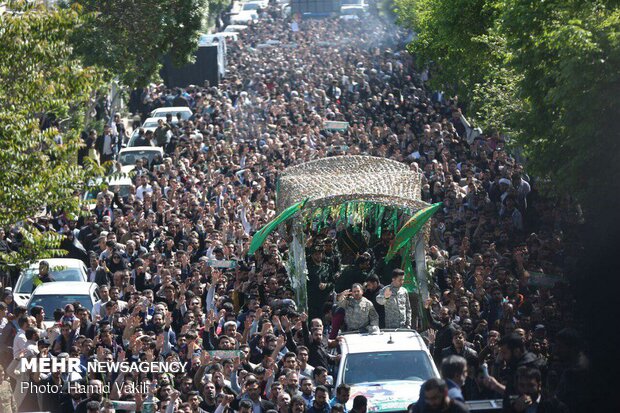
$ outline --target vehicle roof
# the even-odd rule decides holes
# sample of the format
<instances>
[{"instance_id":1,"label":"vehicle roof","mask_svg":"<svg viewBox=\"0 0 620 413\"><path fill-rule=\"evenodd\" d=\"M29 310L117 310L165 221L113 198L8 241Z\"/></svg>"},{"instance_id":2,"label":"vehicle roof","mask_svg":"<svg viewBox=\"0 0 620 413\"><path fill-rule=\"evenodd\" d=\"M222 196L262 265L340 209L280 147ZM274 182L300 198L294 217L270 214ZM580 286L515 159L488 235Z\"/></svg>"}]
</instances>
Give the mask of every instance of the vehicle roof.
<instances>
[{"instance_id":1,"label":"vehicle roof","mask_svg":"<svg viewBox=\"0 0 620 413\"><path fill-rule=\"evenodd\" d=\"M122 185L128 185L133 184L132 178L125 176L115 176L109 175L104 177L98 177L93 180L89 181L87 188L104 183L109 186Z\"/></svg>"},{"instance_id":2,"label":"vehicle roof","mask_svg":"<svg viewBox=\"0 0 620 413\"><path fill-rule=\"evenodd\" d=\"M417 350L427 351L427 348L420 334L413 330L401 330L397 331L391 330L383 330L378 334L357 333L349 334L344 334L343 351L347 353L366 353L378 351L394 351ZM388 343L391 337L393 343Z\"/></svg>"},{"instance_id":3,"label":"vehicle roof","mask_svg":"<svg viewBox=\"0 0 620 413\"><path fill-rule=\"evenodd\" d=\"M183 106L179 107L162 107L155 109L151 112L151 114L155 113L164 112L191 112L191 109L187 107Z\"/></svg>"},{"instance_id":4,"label":"vehicle roof","mask_svg":"<svg viewBox=\"0 0 620 413\"><path fill-rule=\"evenodd\" d=\"M65 267L74 268L78 268L86 265L81 260L73 258L46 258L44 259L38 260L34 262L30 265L30 268L38 268L39 263L42 261L47 261L51 267L61 266Z\"/></svg>"},{"instance_id":5,"label":"vehicle roof","mask_svg":"<svg viewBox=\"0 0 620 413\"><path fill-rule=\"evenodd\" d=\"M133 147L128 147L121 149L120 153L131 152L137 152L144 151L159 152L163 153L163 149L161 147L153 146L131 146Z\"/></svg>"},{"instance_id":6,"label":"vehicle roof","mask_svg":"<svg viewBox=\"0 0 620 413\"><path fill-rule=\"evenodd\" d=\"M91 291L96 288L97 284L89 282L69 281L57 281L51 282L44 283L37 287L33 294L33 295L65 295L70 294L89 295Z\"/></svg>"},{"instance_id":7,"label":"vehicle roof","mask_svg":"<svg viewBox=\"0 0 620 413\"><path fill-rule=\"evenodd\" d=\"M143 123L143 125L147 123L147 122L151 122L158 123L159 120L163 118L159 117L148 117Z\"/></svg>"},{"instance_id":8,"label":"vehicle roof","mask_svg":"<svg viewBox=\"0 0 620 413\"><path fill-rule=\"evenodd\" d=\"M106 181L107 186L127 185L133 185L133 182L131 178L127 177L115 177Z\"/></svg>"}]
</instances>

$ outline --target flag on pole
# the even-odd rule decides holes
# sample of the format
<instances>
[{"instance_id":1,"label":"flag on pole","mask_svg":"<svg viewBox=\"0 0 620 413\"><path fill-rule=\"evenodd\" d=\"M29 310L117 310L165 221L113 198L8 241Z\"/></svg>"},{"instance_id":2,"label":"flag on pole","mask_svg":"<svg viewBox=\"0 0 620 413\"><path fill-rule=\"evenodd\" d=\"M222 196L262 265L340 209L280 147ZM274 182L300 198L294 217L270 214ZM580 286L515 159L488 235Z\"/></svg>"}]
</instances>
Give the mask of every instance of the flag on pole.
<instances>
[{"instance_id":1,"label":"flag on pole","mask_svg":"<svg viewBox=\"0 0 620 413\"><path fill-rule=\"evenodd\" d=\"M303 208L308 200L308 197L306 199L292 205L281 213L275 218L264 226L258 231L254 235L251 242L248 254L251 255L255 253L265 241L269 234L282 223L291 217Z\"/></svg>"},{"instance_id":2,"label":"flag on pole","mask_svg":"<svg viewBox=\"0 0 620 413\"><path fill-rule=\"evenodd\" d=\"M431 217L441 206L443 202L439 202L416 212L398 232L395 237L385 258L386 262L390 261L398 251L408 243L419 231Z\"/></svg>"}]
</instances>

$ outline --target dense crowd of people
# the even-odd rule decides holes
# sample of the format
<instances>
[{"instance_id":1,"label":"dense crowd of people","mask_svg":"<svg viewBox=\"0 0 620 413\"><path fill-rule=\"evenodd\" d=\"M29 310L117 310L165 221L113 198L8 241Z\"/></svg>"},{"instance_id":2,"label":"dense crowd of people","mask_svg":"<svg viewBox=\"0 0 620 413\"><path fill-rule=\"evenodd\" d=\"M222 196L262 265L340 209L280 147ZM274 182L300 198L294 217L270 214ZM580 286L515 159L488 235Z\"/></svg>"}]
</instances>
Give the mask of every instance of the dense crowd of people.
<instances>
[{"instance_id":1,"label":"dense crowd of people","mask_svg":"<svg viewBox=\"0 0 620 413\"><path fill-rule=\"evenodd\" d=\"M37 219L40 229L64 234L69 255L86 261L89 280L98 283L101 299L92 309L70 304L54 313L55 326L44 328L42 309L15 306L10 288L3 291L0 312L2 349L13 348L0 373L0 393L7 394L3 379L13 380L13 400L0 397L4 411L47 410L54 412L146 411L145 402L155 402L152 412L347 412L350 386L334 386L340 332L404 327L421 329L443 378L426 382L412 411L463 411L462 400L505 399L507 411L580 411L582 400L577 389L587 370L580 339L572 328L571 297L563 282L551 287L537 282L547 274L561 277L578 251L571 225L581 219L568 200L548 199L510 152L499 134L468 135L457 100L426 89L427 76L404 49L406 34L375 16L360 20L325 19L305 20L295 25L267 14L228 44L228 74L218 86L204 85L172 90L155 84L133 95L132 110L143 121L155 107L189 106L195 114L188 120L168 118L152 133L140 132L141 144L164 147L164 157L136 164L132 192L123 198L112 188L102 188L90 213L76 220L57 212ZM419 308L411 305L400 270L382 262L390 242L390 232L375 243L344 243L333 226L308 236L308 312L298 307L286 272L287 240L275 232L253 257L247 254L253 234L276 216L275 199L277 174L289 166L330 155L382 156L405 163L423 175L422 200L444 205L433 217L427 250L432 294ZM16 371L20 358L79 357L84 367L89 360L188 362L187 372L177 374L40 374ZM96 131L83 134L90 150L81 155L111 162L129 133L120 117L114 117L101 136ZM59 385L62 391L51 394L20 393L21 382ZM0 233L3 249L19 248L19 235L10 227ZM349 122L346 131L324 131L324 120ZM367 408L362 395L354 399L353 410L360 413ZM86 395L70 389L73 381L89 385ZM119 382L119 390L103 395L103 386ZM213 262L233 262L234 267L216 266ZM134 391L144 384L149 391Z\"/></svg>"}]
</instances>

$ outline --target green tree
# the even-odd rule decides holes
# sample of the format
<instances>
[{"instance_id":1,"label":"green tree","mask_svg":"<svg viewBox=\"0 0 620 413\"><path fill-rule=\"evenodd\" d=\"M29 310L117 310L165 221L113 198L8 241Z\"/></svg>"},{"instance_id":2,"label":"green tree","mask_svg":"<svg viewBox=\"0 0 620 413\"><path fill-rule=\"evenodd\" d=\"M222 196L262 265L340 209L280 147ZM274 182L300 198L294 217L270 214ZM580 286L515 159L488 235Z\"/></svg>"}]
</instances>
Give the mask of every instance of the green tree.
<instances>
[{"instance_id":1,"label":"green tree","mask_svg":"<svg viewBox=\"0 0 620 413\"><path fill-rule=\"evenodd\" d=\"M620 87L620 8L617 1L607 0L583 1L567 0L395 0L401 23L414 29L419 34L409 48L422 66L430 66L432 70L431 86L459 95L460 101L480 125L512 135L528 156L528 167L541 177L549 179L557 190L577 195L582 202L594 199L606 188L606 182L617 182L620 151L615 125L620 109L617 97Z\"/></svg>"},{"instance_id":2,"label":"green tree","mask_svg":"<svg viewBox=\"0 0 620 413\"><path fill-rule=\"evenodd\" d=\"M143 87L158 76L158 71L166 55L170 54L176 64L189 63L198 44L198 39L206 9L206 0L74 0L72 3L81 7L89 19L72 37L78 53L87 64L103 67L113 76L117 76L124 85L131 87Z\"/></svg>"},{"instance_id":3,"label":"green tree","mask_svg":"<svg viewBox=\"0 0 620 413\"><path fill-rule=\"evenodd\" d=\"M99 83L100 77L95 69L82 66L80 61L72 57L72 48L66 41L80 22L80 16L73 10L49 10L20 0L8 3L8 11L0 15L0 126L0 226L5 227L20 223L28 247L16 254L1 257L3 261L21 264L30 259L35 259L46 250L55 248L60 244L57 237L38 234L28 222L43 210L79 213L79 201L75 194L88 171L77 165L77 152L81 144L79 134L81 122L84 118L84 110L93 90ZM52 122L41 122L43 118Z\"/></svg>"},{"instance_id":4,"label":"green tree","mask_svg":"<svg viewBox=\"0 0 620 413\"><path fill-rule=\"evenodd\" d=\"M542 2L534 1L502 0L501 28L511 53L507 65L523 75L519 83L518 93L525 103L525 109L516 120L521 130L518 142L526 148L531 167L545 177L549 177L558 188L576 195L587 204L597 203L603 193L609 191L608 185L619 180L620 150L616 123L620 116L620 103L618 96L620 89L620 7L617 1L570 1L554 0Z\"/></svg>"},{"instance_id":5,"label":"green tree","mask_svg":"<svg viewBox=\"0 0 620 413\"><path fill-rule=\"evenodd\" d=\"M473 92L473 86L484 82L489 72L490 66L497 65L502 56L494 48L493 39L489 37L489 31L493 28L497 13L490 0L395 0L395 7L401 24L414 30L418 36L409 46L409 51L414 54L419 65L432 67L432 76L431 85L450 93L459 95L461 101L469 101Z\"/></svg>"}]
</instances>

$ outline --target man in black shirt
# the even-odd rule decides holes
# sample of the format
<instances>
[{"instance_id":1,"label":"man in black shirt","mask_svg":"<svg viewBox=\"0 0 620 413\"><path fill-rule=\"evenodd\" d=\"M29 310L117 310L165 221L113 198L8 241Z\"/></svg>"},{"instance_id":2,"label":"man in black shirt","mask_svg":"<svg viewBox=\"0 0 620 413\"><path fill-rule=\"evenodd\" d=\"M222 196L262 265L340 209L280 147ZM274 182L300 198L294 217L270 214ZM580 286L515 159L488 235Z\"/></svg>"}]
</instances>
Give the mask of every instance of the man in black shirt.
<instances>
[{"instance_id":1,"label":"man in black shirt","mask_svg":"<svg viewBox=\"0 0 620 413\"><path fill-rule=\"evenodd\" d=\"M459 401L451 399L448 394L448 386L444 380L436 378L432 378L423 383L420 393L420 398L416 404L408 410L412 413L464 413L469 412L468 407L463 403Z\"/></svg>"},{"instance_id":2,"label":"man in black shirt","mask_svg":"<svg viewBox=\"0 0 620 413\"><path fill-rule=\"evenodd\" d=\"M447 348L452 344L452 340L454 333L457 329L457 327L451 320L451 315L448 307L441 307L439 314L439 318L437 321L431 313L430 309L432 301L430 299L426 301L425 306L427 317L431 324L431 327L437 330L433 353L433 357L437 365L441 364L442 353L443 349Z\"/></svg>"},{"instance_id":3,"label":"man in black shirt","mask_svg":"<svg viewBox=\"0 0 620 413\"><path fill-rule=\"evenodd\" d=\"M385 286L380 283L379 277L375 274L370 274L366 280L366 287L364 293L364 297L368 299L373 305L379 316L379 328L385 328L385 308L383 305L379 305L376 300L377 293Z\"/></svg>"}]
</instances>

